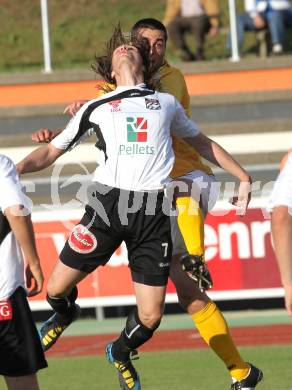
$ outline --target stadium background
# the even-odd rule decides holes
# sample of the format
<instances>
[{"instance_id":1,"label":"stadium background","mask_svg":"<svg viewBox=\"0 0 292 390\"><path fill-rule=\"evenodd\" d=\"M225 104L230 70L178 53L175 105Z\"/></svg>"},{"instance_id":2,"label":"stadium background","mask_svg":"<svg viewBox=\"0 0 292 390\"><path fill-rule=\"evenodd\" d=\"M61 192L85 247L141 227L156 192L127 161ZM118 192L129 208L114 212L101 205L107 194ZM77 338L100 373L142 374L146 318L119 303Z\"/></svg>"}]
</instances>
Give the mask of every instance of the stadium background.
<instances>
[{"instance_id":1,"label":"stadium background","mask_svg":"<svg viewBox=\"0 0 292 390\"><path fill-rule=\"evenodd\" d=\"M243 349L244 356L260 365L266 373L266 379L262 387L271 390L292 388L286 372L291 349L291 322L279 308L283 307L282 291L270 240L270 222L263 208L272 183L276 176L280 159L291 144L291 104L292 88L291 39L287 39L287 55L275 58L258 59L254 34L248 34L240 63L230 63L225 47L225 41L228 28L228 2L221 0L223 27L219 36L207 42L207 62L185 64L179 63L170 44L167 56L172 64L180 68L186 76L194 118L205 133L222 143L241 162L248 167L258 184L252 209L245 218L240 218L232 212L222 216L209 216L207 222L206 243L209 266L214 276L215 286L211 294L225 312L237 342ZM151 2L125 0L104 2L91 0L66 1L48 0L49 12L53 74L43 74L40 11L39 2L2 0L1 4L0 21L1 28L0 43L0 153L5 153L17 161L33 147L28 134L43 126L62 127L68 119L61 114L65 104L77 98L94 98L96 81L88 69L95 51L102 47L114 24L119 20L126 30L138 19L149 15L162 19L165 4L162 0ZM133 300L125 259L125 252L122 247L109 266L97 273L81 287L82 305L92 308L84 311L84 318L70 328L58 347L48 354L50 367L40 375L42 389L60 389L69 386L73 389L116 389L116 381L101 355L105 344L122 326L123 318L108 318L125 316ZM197 343L198 335L186 315L176 314L165 317L161 328L138 363L146 389L185 389L193 387L200 389L228 389L228 377L222 365L202 343ZM79 219L82 190L94 165L94 159L86 158L89 145L85 144L78 154L71 156L71 161L59 171L59 180L50 183L51 170L26 177L25 182L35 207L34 217L38 246L47 275L68 232L69 222ZM54 184L62 205L70 209L62 216L52 207L51 188ZM176 303L173 287L169 284L167 313L183 313ZM38 319L43 318L43 295L30 302ZM80 174L80 184L70 183L72 172ZM223 203L218 204L217 209L227 205L228 194L222 190ZM218 180L229 181L229 177L218 171ZM94 339L79 340L80 335L96 335ZM110 306L104 310L94 308L97 303ZM204 375L209 366L213 376ZM238 11L242 10L242 1L237 2ZM123 281L116 290L116 279ZM245 347L259 343L261 347ZM178 340L176 345L170 340ZM161 352L166 348L172 351ZM96 322L95 315L101 320Z\"/></svg>"}]
</instances>

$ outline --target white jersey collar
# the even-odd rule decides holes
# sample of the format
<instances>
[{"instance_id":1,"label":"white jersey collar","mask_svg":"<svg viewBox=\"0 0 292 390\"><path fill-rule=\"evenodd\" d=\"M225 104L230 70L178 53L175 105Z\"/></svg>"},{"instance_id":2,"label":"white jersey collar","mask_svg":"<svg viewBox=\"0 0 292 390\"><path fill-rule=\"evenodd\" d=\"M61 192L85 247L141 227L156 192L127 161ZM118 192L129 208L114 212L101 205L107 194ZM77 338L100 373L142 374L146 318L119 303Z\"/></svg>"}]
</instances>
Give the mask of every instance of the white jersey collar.
<instances>
[{"instance_id":1,"label":"white jersey collar","mask_svg":"<svg viewBox=\"0 0 292 390\"><path fill-rule=\"evenodd\" d=\"M121 92L126 90L139 89L149 89L145 86L147 85L143 83L139 84L138 84L134 86L119 86L114 90L117 92Z\"/></svg>"}]
</instances>

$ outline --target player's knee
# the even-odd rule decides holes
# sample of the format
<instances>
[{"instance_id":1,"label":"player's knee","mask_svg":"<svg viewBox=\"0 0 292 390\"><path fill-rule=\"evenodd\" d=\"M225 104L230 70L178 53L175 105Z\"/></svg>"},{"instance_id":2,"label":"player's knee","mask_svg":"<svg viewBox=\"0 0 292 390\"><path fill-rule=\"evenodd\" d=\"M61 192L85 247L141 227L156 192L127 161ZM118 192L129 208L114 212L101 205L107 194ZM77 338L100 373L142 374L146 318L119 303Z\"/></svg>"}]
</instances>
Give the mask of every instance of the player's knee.
<instances>
[{"instance_id":1,"label":"player's knee","mask_svg":"<svg viewBox=\"0 0 292 390\"><path fill-rule=\"evenodd\" d=\"M289 215L287 206L278 206L277 208L276 206L272 214L272 225L275 226L281 226L285 225L291 216Z\"/></svg>"},{"instance_id":2,"label":"player's knee","mask_svg":"<svg viewBox=\"0 0 292 390\"><path fill-rule=\"evenodd\" d=\"M184 310L188 311L189 307L196 308L201 306L201 302L205 302L205 303L209 301L209 299L205 292L200 290L199 286L189 277L184 270L183 272L180 264L175 267L176 272L171 273L171 278L175 286L177 293L179 303Z\"/></svg>"},{"instance_id":3,"label":"player's knee","mask_svg":"<svg viewBox=\"0 0 292 390\"><path fill-rule=\"evenodd\" d=\"M139 310L139 316L140 320L146 327L151 329L155 329L159 326L163 313L161 310L157 309L152 311L150 311L152 312L143 310L140 312Z\"/></svg>"},{"instance_id":4,"label":"player's knee","mask_svg":"<svg viewBox=\"0 0 292 390\"><path fill-rule=\"evenodd\" d=\"M162 315L160 316L152 316L151 319L151 326L149 326L145 323L143 321L141 317L140 312L139 313L136 307L129 315L127 319L126 328L129 331L136 328L144 329L144 332L149 333L148 336L151 334L159 327ZM150 319L150 316L146 318Z\"/></svg>"},{"instance_id":5,"label":"player's knee","mask_svg":"<svg viewBox=\"0 0 292 390\"><path fill-rule=\"evenodd\" d=\"M186 297L178 295L178 301L181 307L186 311L187 311L187 308L188 306L192 301Z\"/></svg>"},{"instance_id":6,"label":"player's knee","mask_svg":"<svg viewBox=\"0 0 292 390\"><path fill-rule=\"evenodd\" d=\"M181 290L177 289L178 300L180 304L184 309L189 311L189 307L191 306L195 308L198 306L201 306L202 301L205 305L209 300L209 299L205 293L199 290L195 284L194 282L193 284L193 288L189 290Z\"/></svg>"},{"instance_id":7,"label":"player's knee","mask_svg":"<svg viewBox=\"0 0 292 390\"><path fill-rule=\"evenodd\" d=\"M52 297L59 298L67 297L71 292L72 291L72 287L65 287L59 284L55 283L56 282L52 279L49 279L47 286L47 294Z\"/></svg>"},{"instance_id":8,"label":"player's knee","mask_svg":"<svg viewBox=\"0 0 292 390\"><path fill-rule=\"evenodd\" d=\"M199 299L193 301L186 307L187 311L190 315L193 315L204 309L208 302L210 301L208 297L206 296L203 300Z\"/></svg>"},{"instance_id":9,"label":"player's knee","mask_svg":"<svg viewBox=\"0 0 292 390\"><path fill-rule=\"evenodd\" d=\"M151 338L155 330L159 325L159 323L152 328L145 325L141 320L139 316L137 308L135 308L128 316L125 328L118 339L114 342L113 347L113 353L116 359L123 361L124 359L128 360L129 356L129 351L137 349Z\"/></svg>"},{"instance_id":10,"label":"player's knee","mask_svg":"<svg viewBox=\"0 0 292 390\"><path fill-rule=\"evenodd\" d=\"M66 291L63 291L55 286L55 285L48 283L47 288L47 295L51 297L58 298L62 298L66 296Z\"/></svg>"}]
</instances>

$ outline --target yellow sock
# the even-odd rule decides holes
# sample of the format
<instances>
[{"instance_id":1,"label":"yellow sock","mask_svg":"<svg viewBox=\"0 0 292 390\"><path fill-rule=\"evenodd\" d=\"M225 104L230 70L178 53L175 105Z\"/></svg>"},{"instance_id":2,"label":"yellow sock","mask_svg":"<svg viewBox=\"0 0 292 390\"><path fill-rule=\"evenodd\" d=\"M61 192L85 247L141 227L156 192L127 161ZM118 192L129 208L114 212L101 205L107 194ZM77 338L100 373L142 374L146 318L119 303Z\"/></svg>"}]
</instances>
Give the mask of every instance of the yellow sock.
<instances>
[{"instance_id":1,"label":"yellow sock","mask_svg":"<svg viewBox=\"0 0 292 390\"><path fill-rule=\"evenodd\" d=\"M190 197L179 197L176 201L178 211L178 215L177 219L179 228L185 243L187 250L189 254L196 255L200 256L204 254L204 219L203 214L201 210L197 201Z\"/></svg>"},{"instance_id":2,"label":"yellow sock","mask_svg":"<svg viewBox=\"0 0 292 390\"><path fill-rule=\"evenodd\" d=\"M205 341L225 364L229 371L231 376L238 381L240 381L248 375L250 367L247 363L244 362L237 349L232 339L225 319L220 311L217 307L214 302L211 301L201 310L191 316L200 334Z\"/></svg>"}]
</instances>

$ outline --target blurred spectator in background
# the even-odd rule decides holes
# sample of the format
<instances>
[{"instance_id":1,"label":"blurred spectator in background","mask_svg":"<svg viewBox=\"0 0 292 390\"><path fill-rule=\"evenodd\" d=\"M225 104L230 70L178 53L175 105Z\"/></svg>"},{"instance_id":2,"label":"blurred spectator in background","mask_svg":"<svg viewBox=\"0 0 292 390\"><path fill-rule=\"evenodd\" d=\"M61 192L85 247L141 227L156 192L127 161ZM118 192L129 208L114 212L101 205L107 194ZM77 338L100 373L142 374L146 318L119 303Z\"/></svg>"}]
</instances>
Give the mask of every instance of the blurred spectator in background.
<instances>
[{"instance_id":1,"label":"blurred spectator in background","mask_svg":"<svg viewBox=\"0 0 292 390\"><path fill-rule=\"evenodd\" d=\"M272 212L271 226L275 252L280 272L282 284L285 290L285 304L288 314L292 317L292 150L290 150L289 154L284 157L281 164L281 171L275 183L269 202L269 207Z\"/></svg>"},{"instance_id":2,"label":"blurred spectator in background","mask_svg":"<svg viewBox=\"0 0 292 390\"><path fill-rule=\"evenodd\" d=\"M270 35L272 47L272 54L281 54L283 51L283 46L285 35L285 30L290 27L292 27L292 13L291 2L288 0L245 0L245 12L238 16L237 21L237 29L238 47L242 47L244 36L244 31L258 31L267 28Z\"/></svg>"},{"instance_id":3,"label":"blurred spectator in background","mask_svg":"<svg viewBox=\"0 0 292 390\"><path fill-rule=\"evenodd\" d=\"M185 61L204 60L204 44L206 35L215 36L219 31L219 4L218 0L168 0L164 21L174 45L179 51L179 55L181 60ZM185 33L191 33L196 42L196 54L193 54L186 42L185 37Z\"/></svg>"}]
</instances>

